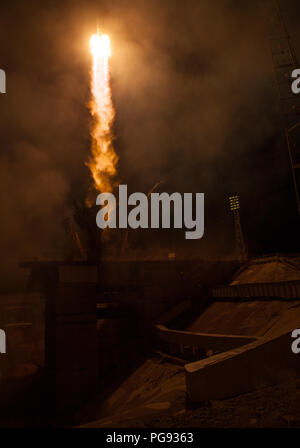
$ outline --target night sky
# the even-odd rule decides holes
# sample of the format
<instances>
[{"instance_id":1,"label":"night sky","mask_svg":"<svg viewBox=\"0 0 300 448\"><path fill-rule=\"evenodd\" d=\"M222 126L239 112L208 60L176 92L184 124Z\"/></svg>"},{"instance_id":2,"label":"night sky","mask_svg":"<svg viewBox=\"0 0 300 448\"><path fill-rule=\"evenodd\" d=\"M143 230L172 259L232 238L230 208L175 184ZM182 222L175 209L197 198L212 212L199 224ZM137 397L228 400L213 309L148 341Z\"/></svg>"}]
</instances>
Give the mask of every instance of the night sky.
<instances>
[{"instance_id":1,"label":"night sky","mask_svg":"<svg viewBox=\"0 0 300 448\"><path fill-rule=\"evenodd\" d=\"M261 1L189 0L185 2L173 0L27 1L0 2L0 68L7 72L7 94L0 96L1 151L0 156L0 199L1 203L0 244L2 258L0 278L6 278L18 261L33 257L56 257L64 251L63 218L72 212L72 201L84 197L91 182L86 162L90 151L89 80L90 63L89 38L99 25L102 31L110 35L112 44L111 77L113 99L116 111L115 134L115 147L119 157L118 180L127 184L130 191L148 191L157 181L164 180L160 191L205 192L205 237L199 242L188 242L178 237L178 249L187 255L197 252L200 257L225 257L233 251L233 221L228 210L227 195L232 192L240 193L242 222L250 254L299 251L299 225L280 113L267 34L265 12ZM282 8L296 51L300 57L300 32L297 28L300 9L297 0L285 0Z\"/></svg>"}]
</instances>

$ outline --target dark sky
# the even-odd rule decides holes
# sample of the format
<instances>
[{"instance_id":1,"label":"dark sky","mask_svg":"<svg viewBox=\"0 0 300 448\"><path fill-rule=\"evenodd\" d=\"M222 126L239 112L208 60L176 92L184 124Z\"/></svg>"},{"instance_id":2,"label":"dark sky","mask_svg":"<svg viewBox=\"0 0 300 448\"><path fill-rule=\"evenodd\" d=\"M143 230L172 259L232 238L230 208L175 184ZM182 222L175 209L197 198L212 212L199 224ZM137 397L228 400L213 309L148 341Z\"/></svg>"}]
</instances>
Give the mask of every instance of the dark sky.
<instances>
[{"instance_id":1,"label":"dark sky","mask_svg":"<svg viewBox=\"0 0 300 448\"><path fill-rule=\"evenodd\" d=\"M291 183L287 153L283 137L263 9L260 1L196 0L181 1L171 0L26 1L0 2L0 67L7 73L7 94L0 96L1 151L0 156L0 198L2 208L0 230L0 250L10 260L44 256L53 257L63 251L64 241L61 220L70 212L72 199L84 196L90 183L89 173L85 165L90 147L89 133L90 119L88 110L90 57L88 42L98 23L103 31L110 35L112 43L111 69L113 98L116 110L116 150L120 159L117 177L133 191L148 191L155 182L163 180L163 191L204 192L206 196L206 233L204 239L192 245L185 241L181 242L187 252L195 247L201 256L223 256L231 251L233 226L225 198L232 190L241 193L242 218L251 255L280 251L290 252L299 249L297 240L299 225ZM298 54L300 50L300 35L297 29L300 8L296 0L286 0L282 8Z\"/></svg>"}]
</instances>

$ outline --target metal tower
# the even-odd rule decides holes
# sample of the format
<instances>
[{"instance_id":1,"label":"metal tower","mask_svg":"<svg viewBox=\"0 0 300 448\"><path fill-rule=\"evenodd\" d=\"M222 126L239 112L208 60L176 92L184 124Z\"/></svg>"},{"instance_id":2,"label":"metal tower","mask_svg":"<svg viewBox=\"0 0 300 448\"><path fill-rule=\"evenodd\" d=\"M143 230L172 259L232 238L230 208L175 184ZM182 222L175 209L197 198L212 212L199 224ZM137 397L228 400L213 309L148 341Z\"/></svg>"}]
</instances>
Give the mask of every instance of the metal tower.
<instances>
[{"instance_id":1,"label":"metal tower","mask_svg":"<svg viewBox=\"0 0 300 448\"><path fill-rule=\"evenodd\" d=\"M238 260L245 263L248 259L248 255L246 246L243 235L240 217L240 203L238 195L231 195L229 198L230 209L232 212L234 217L235 231L235 254Z\"/></svg>"},{"instance_id":2,"label":"metal tower","mask_svg":"<svg viewBox=\"0 0 300 448\"><path fill-rule=\"evenodd\" d=\"M284 20L278 0L272 0L272 11L270 27L270 40L272 56L274 66L276 82L281 104L283 123L290 161L293 183L296 197L298 212L300 215L300 96L293 94L291 87L293 80L291 76L294 69L300 68L293 45Z\"/></svg>"}]
</instances>

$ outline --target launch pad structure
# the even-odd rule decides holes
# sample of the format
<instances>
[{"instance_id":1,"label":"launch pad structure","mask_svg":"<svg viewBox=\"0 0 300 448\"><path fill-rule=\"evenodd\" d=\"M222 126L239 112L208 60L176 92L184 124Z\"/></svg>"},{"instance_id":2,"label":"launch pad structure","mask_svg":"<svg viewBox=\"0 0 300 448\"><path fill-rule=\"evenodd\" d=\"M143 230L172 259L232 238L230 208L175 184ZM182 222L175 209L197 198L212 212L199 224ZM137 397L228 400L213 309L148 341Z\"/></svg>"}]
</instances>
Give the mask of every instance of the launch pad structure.
<instances>
[{"instance_id":1,"label":"launch pad structure","mask_svg":"<svg viewBox=\"0 0 300 448\"><path fill-rule=\"evenodd\" d=\"M300 96L293 93L291 87L292 80L291 76L294 69L300 68L295 50L282 13L279 1L273 0L272 3L273 7L269 33L270 44L277 88L281 106L282 120L289 157L293 183L297 204L297 209L300 216Z\"/></svg>"}]
</instances>

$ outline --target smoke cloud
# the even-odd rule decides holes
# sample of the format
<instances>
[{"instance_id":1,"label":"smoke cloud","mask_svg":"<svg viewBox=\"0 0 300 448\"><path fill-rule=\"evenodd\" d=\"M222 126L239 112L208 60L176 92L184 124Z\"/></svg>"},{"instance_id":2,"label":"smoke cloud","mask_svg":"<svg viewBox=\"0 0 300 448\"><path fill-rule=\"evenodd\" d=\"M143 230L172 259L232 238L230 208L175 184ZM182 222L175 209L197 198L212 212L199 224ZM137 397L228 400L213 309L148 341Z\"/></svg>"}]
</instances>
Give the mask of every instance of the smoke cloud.
<instances>
[{"instance_id":1,"label":"smoke cloud","mask_svg":"<svg viewBox=\"0 0 300 448\"><path fill-rule=\"evenodd\" d=\"M204 192L206 196L206 235L196 248L203 255L213 252L219 254L229 251L226 226L231 226L226 209L226 195L232 191L240 191L249 215L253 215L252 202L258 200L263 185L268 185L264 191L274 197L270 207L285 199L271 188L276 179L286 189L288 166L283 149L274 140L280 129L277 100L265 25L259 1L245 3L226 0L219 0L217 4L207 1L142 0L52 1L2 2L0 16L0 67L7 72L7 93L0 96L0 124L2 140L0 158L0 191L2 211L1 217L0 250L14 266L25 257L62 257L64 242L62 220L71 210L72 200L84 196L91 181L86 163L90 152L89 81L90 67L89 38L99 24L102 31L110 35L112 46L111 70L113 99L116 108L115 145L119 157L118 176L133 191L148 191L156 182L163 180L160 191ZM264 217L266 212L260 209L249 228L253 232ZM270 165L266 180L264 166L273 155L277 156L277 162ZM297 7L294 1L285 6L288 16ZM7 277L7 269L2 265L2 279ZM296 25L291 18L292 33Z\"/></svg>"}]
</instances>

